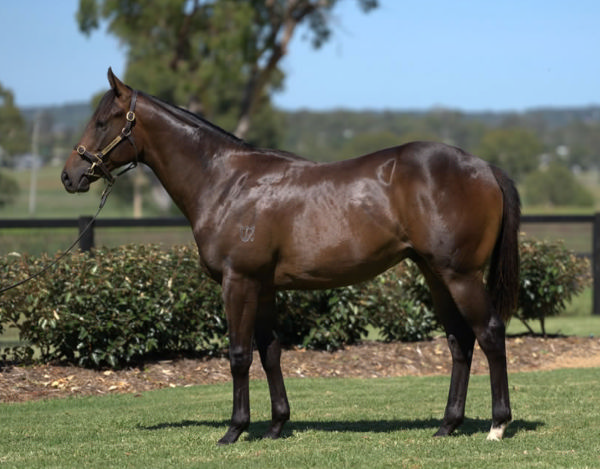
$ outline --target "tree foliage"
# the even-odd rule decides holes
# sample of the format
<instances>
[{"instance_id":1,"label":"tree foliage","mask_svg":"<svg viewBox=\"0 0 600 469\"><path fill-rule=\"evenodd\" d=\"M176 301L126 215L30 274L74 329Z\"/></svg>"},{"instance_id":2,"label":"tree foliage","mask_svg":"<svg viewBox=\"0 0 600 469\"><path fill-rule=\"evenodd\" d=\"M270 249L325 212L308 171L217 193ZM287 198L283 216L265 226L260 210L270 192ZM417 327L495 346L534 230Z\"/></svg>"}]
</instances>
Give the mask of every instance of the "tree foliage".
<instances>
[{"instance_id":1,"label":"tree foliage","mask_svg":"<svg viewBox=\"0 0 600 469\"><path fill-rule=\"evenodd\" d=\"M10 204L14 201L17 196L19 192L19 188L18 184L15 179L7 175L0 171L0 208Z\"/></svg>"},{"instance_id":2,"label":"tree foliage","mask_svg":"<svg viewBox=\"0 0 600 469\"><path fill-rule=\"evenodd\" d=\"M0 166L6 163L9 157L26 150L29 143L25 122L18 108L15 106L13 93L0 84ZM0 171L0 208L13 202L19 191L17 181Z\"/></svg>"},{"instance_id":3,"label":"tree foliage","mask_svg":"<svg viewBox=\"0 0 600 469\"><path fill-rule=\"evenodd\" d=\"M317 48L327 41L331 34L330 14L339 0L165 0L150 4L142 0L111 1L107 0L80 0L77 18L81 31L89 35L103 21L108 22L108 30L119 38L126 47L128 56L127 81L162 98L203 114L227 128L234 128L237 136L246 137L250 128L250 118L258 108L268 106L271 93L282 85L284 75L280 67L280 60L286 55L290 41L300 24L307 24L311 43ZM356 0L365 13L378 5L377 0Z\"/></svg>"},{"instance_id":4,"label":"tree foliage","mask_svg":"<svg viewBox=\"0 0 600 469\"><path fill-rule=\"evenodd\" d=\"M538 167L538 159L543 150L543 146L534 133L528 130L520 128L500 128L488 132L484 135L476 151L477 155L502 168L506 171L515 179L519 181L528 173L534 170Z\"/></svg>"},{"instance_id":5,"label":"tree foliage","mask_svg":"<svg viewBox=\"0 0 600 469\"><path fill-rule=\"evenodd\" d=\"M578 182L576 178L572 172L562 164L554 162L550 164L547 168L534 171L528 175L524 180L524 198L527 203L533 205L564 206L574 206L593 207L594 203L594 198L592 193L588 189Z\"/></svg>"},{"instance_id":6,"label":"tree foliage","mask_svg":"<svg viewBox=\"0 0 600 469\"><path fill-rule=\"evenodd\" d=\"M370 153L385 148L395 146L399 144L398 136L388 131L384 131L380 132L369 132L361 133L348 139L348 141L342 146L337 159L340 160Z\"/></svg>"},{"instance_id":7,"label":"tree foliage","mask_svg":"<svg viewBox=\"0 0 600 469\"><path fill-rule=\"evenodd\" d=\"M29 141L26 124L19 110L14 103L14 98L13 94L10 90L5 88L0 83L0 163L2 163L2 156L12 156L26 151L29 145Z\"/></svg>"}]
</instances>

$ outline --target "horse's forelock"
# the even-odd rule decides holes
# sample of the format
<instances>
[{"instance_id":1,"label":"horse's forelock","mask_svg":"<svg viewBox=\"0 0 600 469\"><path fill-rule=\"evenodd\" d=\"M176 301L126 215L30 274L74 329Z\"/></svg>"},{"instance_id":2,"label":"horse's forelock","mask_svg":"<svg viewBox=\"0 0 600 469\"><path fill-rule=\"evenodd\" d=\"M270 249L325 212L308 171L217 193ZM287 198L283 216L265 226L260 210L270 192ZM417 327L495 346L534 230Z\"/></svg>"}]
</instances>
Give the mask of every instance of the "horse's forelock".
<instances>
[{"instance_id":1,"label":"horse's forelock","mask_svg":"<svg viewBox=\"0 0 600 469\"><path fill-rule=\"evenodd\" d=\"M94 120L102 120L107 121L111 117L112 113L112 105L116 97L115 92L111 89L106 92L101 99L95 111L93 116Z\"/></svg>"}]
</instances>

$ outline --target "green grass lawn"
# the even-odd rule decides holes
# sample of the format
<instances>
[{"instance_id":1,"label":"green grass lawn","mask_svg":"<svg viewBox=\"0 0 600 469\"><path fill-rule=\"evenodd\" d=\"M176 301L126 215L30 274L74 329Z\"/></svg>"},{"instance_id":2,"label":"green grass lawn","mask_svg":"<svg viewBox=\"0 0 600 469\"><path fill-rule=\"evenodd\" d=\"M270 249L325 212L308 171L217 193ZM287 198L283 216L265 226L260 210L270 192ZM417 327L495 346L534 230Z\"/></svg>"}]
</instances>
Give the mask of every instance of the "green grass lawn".
<instances>
[{"instance_id":1,"label":"green grass lawn","mask_svg":"<svg viewBox=\"0 0 600 469\"><path fill-rule=\"evenodd\" d=\"M587 314L566 314L554 317L550 317L546 319L546 332L550 335L571 335L585 337L596 337L600 336L600 315L593 315L588 312ZM519 319L512 318L508 325L507 330L507 335L516 335L528 332L527 329ZM528 321L530 327L537 333L541 333L541 327L539 321Z\"/></svg>"},{"instance_id":2,"label":"green grass lawn","mask_svg":"<svg viewBox=\"0 0 600 469\"><path fill-rule=\"evenodd\" d=\"M217 447L216 442L226 430L231 406L230 385L212 385L154 391L142 394L41 401L16 404L0 404L0 466L18 468L231 467L255 468L274 467L380 467L443 468L600 467L600 407L597 399L600 388L600 369L588 369L514 374L510 376L514 419L503 442L489 442L485 439L490 423L489 381L487 376L474 376L471 383L465 423L454 437L442 439L432 438L444 409L448 377L411 377L387 379L289 379L288 387L292 408L292 420L286 428L283 440L263 441L258 438L267 428L270 411L266 382L254 381L251 385L253 420L250 429L235 446Z\"/></svg>"},{"instance_id":3,"label":"green grass lawn","mask_svg":"<svg viewBox=\"0 0 600 469\"><path fill-rule=\"evenodd\" d=\"M546 319L546 333L550 335L556 334L560 335L588 337L591 336L596 337L600 336L600 316L585 315L587 316L559 316ZM518 320L513 318L510 322L507 328L507 335L518 335L527 332L527 328ZM541 333L541 329L539 321L532 321L529 323L535 333Z\"/></svg>"}]
</instances>

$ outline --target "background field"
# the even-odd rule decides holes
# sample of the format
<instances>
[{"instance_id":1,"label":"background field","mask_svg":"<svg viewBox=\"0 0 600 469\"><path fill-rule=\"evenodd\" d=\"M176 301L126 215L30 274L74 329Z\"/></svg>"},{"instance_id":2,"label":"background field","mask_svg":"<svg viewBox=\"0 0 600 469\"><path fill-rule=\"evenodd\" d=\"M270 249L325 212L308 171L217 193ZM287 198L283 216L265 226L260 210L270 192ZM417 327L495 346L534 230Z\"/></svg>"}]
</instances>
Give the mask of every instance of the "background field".
<instances>
[{"instance_id":1,"label":"background field","mask_svg":"<svg viewBox=\"0 0 600 469\"><path fill-rule=\"evenodd\" d=\"M406 467L417 468L600 467L600 409L597 404L597 393L600 389L600 369L583 369L513 374L510 378L514 418L502 443L485 441L490 422L489 380L487 376L476 376L472 379L467 407L467 420L455 436L443 439L432 439L443 413L448 383L448 377L410 377L386 379L291 379L287 380L292 409L292 419L280 441L263 441L258 439L267 428L270 411L266 382L256 380L251 383L253 419L250 430L237 445L217 448L216 441L226 430L231 405L230 385L212 385L155 391L142 394L56 400L0 405L0 464L15 468L82 467L245 467Z\"/></svg>"}]
</instances>

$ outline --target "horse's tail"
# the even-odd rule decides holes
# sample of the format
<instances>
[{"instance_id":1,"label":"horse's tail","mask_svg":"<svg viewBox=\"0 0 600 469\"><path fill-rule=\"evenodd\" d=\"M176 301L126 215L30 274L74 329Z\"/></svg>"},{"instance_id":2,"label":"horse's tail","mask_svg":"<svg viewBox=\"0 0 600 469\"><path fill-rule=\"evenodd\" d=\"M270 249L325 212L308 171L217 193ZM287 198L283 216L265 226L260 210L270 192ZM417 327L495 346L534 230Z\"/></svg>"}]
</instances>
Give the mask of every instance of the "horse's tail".
<instances>
[{"instance_id":1,"label":"horse's tail","mask_svg":"<svg viewBox=\"0 0 600 469\"><path fill-rule=\"evenodd\" d=\"M520 266L518 241L521 212L520 198L514 183L502 170L490 164L493 173L501 189L503 196L503 211L501 228L492 254L487 281L487 287L491 297L493 306L504 322L508 321L517 308L519 285L519 274Z\"/></svg>"}]
</instances>

